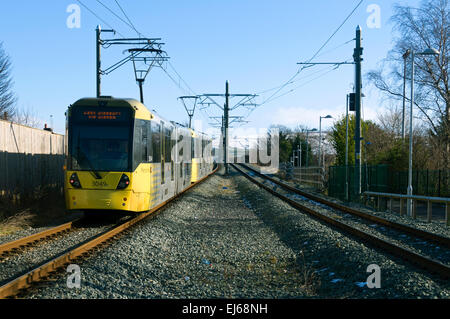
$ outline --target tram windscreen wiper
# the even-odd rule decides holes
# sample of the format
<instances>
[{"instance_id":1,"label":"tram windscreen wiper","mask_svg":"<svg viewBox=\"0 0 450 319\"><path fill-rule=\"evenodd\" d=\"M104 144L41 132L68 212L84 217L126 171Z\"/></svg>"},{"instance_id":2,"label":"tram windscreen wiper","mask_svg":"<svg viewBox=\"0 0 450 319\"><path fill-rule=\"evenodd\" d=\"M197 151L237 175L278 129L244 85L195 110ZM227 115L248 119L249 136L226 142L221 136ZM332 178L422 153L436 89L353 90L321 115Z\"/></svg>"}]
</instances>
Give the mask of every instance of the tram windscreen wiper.
<instances>
[{"instance_id":1,"label":"tram windscreen wiper","mask_svg":"<svg viewBox=\"0 0 450 319\"><path fill-rule=\"evenodd\" d=\"M101 175L95 170L92 164L89 159L81 148L78 145L77 150L78 154L82 156L84 160L82 161L86 162L89 167L91 172L95 175L96 179L102 179Z\"/></svg>"}]
</instances>

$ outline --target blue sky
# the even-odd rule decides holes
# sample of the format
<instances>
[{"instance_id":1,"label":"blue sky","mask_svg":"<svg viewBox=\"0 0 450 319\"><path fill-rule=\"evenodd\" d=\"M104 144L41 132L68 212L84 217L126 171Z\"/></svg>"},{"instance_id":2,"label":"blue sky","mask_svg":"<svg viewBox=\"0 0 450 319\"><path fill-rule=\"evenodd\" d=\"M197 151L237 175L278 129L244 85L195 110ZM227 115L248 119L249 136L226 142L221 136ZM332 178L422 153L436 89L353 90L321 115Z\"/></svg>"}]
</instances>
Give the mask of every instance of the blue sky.
<instances>
[{"instance_id":1,"label":"blue sky","mask_svg":"<svg viewBox=\"0 0 450 319\"><path fill-rule=\"evenodd\" d=\"M218 1L210 0L170 1L118 0L137 29L148 37L160 37L174 67L195 94L224 93L225 81L229 80L231 93L259 93L283 84L297 71L297 62L306 61L315 53L357 4L360 0L319 0L315 1L285 0L240 0ZM17 0L1 2L3 15L0 21L0 39L13 64L14 89L17 94L19 106L32 109L44 123L53 115L55 131L64 133L65 120L64 113L68 105L82 97L95 96L95 29L97 24L109 28L75 0L47 0L33 1ZM280 94L302 85L294 91L254 109L247 126L261 128L277 123L293 127L300 124L318 128L320 115L330 114L335 117L345 113L345 95L351 91L354 75L354 66L347 65L310 81L325 72L325 66L318 66L305 70L296 78L299 82L283 90ZM353 52L355 29L358 24L362 29L364 53L363 73L375 68L393 46L392 27L389 21L394 3L406 4L405 1L365 0L314 61L351 61ZM187 120L186 112L177 97L191 93L183 83L181 90L161 69L152 69L144 85L145 104L167 119L183 122ZM134 80L133 67L129 64L103 78L102 94L118 97L138 98L139 90ZM81 1L126 37L136 37L134 31L110 13L95 0ZM366 119L375 119L385 106L377 91L363 82L365 96L363 113ZM66 21L70 14L66 10L71 3L81 6L81 28L67 28ZM112 47L102 51L103 67L109 66L123 57L122 47ZM381 28L370 28L366 23L371 13L366 10L373 3L381 8ZM195 119L208 123L207 115L221 115L217 108L212 107L207 110L197 111ZM114 0L101 0L104 4L126 20ZM269 91L258 97L255 102L261 103L275 91ZM324 130L331 125L332 120L323 122ZM419 1L406 1L410 5L417 5ZM174 72L170 67L166 70L174 77ZM242 110L232 115L247 114ZM111 34L104 34L105 39Z\"/></svg>"}]
</instances>

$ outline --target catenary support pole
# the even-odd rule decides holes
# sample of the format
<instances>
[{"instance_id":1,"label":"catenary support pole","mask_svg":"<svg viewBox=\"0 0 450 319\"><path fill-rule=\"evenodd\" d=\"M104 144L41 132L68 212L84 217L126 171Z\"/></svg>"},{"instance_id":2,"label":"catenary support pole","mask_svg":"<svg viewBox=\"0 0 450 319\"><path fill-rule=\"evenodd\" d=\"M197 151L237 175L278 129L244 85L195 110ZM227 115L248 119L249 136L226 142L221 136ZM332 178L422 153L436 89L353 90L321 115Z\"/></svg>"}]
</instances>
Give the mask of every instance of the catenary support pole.
<instances>
[{"instance_id":1,"label":"catenary support pole","mask_svg":"<svg viewBox=\"0 0 450 319\"><path fill-rule=\"evenodd\" d=\"M361 46L361 29L359 24L356 29L356 46L354 50L355 74L355 121L356 119L355 128L355 190L358 195L361 194L361 98L362 82L361 69L362 55L363 49Z\"/></svg>"},{"instance_id":2,"label":"catenary support pole","mask_svg":"<svg viewBox=\"0 0 450 319\"><path fill-rule=\"evenodd\" d=\"M229 85L228 81L226 81L225 94L224 116L224 156L225 170L225 174L229 174L228 159L228 135L229 115Z\"/></svg>"},{"instance_id":3,"label":"catenary support pole","mask_svg":"<svg viewBox=\"0 0 450 319\"><path fill-rule=\"evenodd\" d=\"M101 28L99 24L96 29L96 90L97 98L101 96L101 35Z\"/></svg>"}]
</instances>

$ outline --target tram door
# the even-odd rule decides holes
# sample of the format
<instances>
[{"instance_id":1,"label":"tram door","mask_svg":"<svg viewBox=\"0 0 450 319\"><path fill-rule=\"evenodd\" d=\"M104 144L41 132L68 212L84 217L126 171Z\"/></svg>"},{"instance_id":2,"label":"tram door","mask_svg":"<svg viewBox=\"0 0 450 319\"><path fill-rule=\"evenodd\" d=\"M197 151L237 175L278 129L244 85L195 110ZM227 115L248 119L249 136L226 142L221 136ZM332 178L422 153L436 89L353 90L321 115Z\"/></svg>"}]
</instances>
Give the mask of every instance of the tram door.
<instances>
[{"instance_id":1,"label":"tram door","mask_svg":"<svg viewBox=\"0 0 450 319\"><path fill-rule=\"evenodd\" d=\"M164 184L165 182L165 146L166 148L165 141L165 131L164 122L161 122L160 141L161 139L161 184Z\"/></svg>"},{"instance_id":2,"label":"tram door","mask_svg":"<svg viewBox=\"0 0 450 319\"><path fill-rule=\"evenodd\" d=\"M175 156L175 154L172 154L173 149L175 144L174 141L174 137L176 140L176 134L174 134L174 128L170 129L172 130L169 130L169 138L170 147L168 151L169 157L170 155L171 167L171 179L172 183L174 180L175 168L174 162L175 158L171 155Z\"/></svg>"}]
</instances>

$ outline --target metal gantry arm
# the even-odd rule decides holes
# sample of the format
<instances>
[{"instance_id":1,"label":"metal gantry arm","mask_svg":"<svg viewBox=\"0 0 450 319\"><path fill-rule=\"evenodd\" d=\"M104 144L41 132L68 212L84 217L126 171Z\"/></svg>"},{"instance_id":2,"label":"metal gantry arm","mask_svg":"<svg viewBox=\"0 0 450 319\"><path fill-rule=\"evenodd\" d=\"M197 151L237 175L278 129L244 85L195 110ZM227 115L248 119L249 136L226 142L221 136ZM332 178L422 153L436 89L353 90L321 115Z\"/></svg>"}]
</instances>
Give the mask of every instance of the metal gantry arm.
<instances>
[{"instance_id":1,"label":"metal gantry arm","mask_svg":"<svg viewBox=\"0 0 450 319\"><path fill-rule=\"evenodd\" d=\"M167 61L168 57L162 55L166 53L163 50L154 48L135 48L127 50L132 54L131 61L133 61L133 66L135 74L135 78L139 86L140 92L140 99L141 103L144 103L143 92L143 84L148 74L156 62L161 67L163 62ZM135 52L140 53L147 52L155 55L153 56L142 56L132 55ZM138 62L143 62L146 67L144 70L137 69L136 64ZM151 62L150 63L147 68L147 62Z\"/></svg>"},{"instance_id":2,"label":"metal gantry arm","mask_svg":"<svg viewBox=\"0 0 450 319\"><path fill-rule=\"evenodd\" d=\"M231 106L230 110L233 110L241 106L247 106L251 105L253 106L257 106L257 104L255 103L249 103L253 100L252 99L256 97L256 95L254 94L236 94L231 96L232 97L243 97L241 100L232 107Z\"/></svg>"},{"instance_id":3,"label":"metal gantry arm","mask_svg":"<svg viewBox=\"0 0 450 319\"><path fill-rule=\"evenodd\" d=\"M212 104L216 105L218 107L222 110L224 110L224 108L215 101L212 97L216 97L220 96L223 97L226 95L214 94L204 94L199 96L199 98L202 98L203 96L203 100L202 100L197 104L203 105L207 104L208 106ZM211 102L206 102L206 100L208 100Z\"/></svg>"},{"instance_id":4,"label":"metal gantry arm","mask_svg":"<svg viewBox=\"0 0 450 319\"><path fill-rule=\"evenodd\" d=\"M151 52L160 54L165 52L160 49L164 43L153 42L157 39L149 39L149 41L139 42L115 42L112 40L100 40L103 47L108 47L114 44L123 44L137 46L142 45L144 46L140 48L130 49L126 50L131 54L116 63L105 69L100 71L106 75L117 69L131 60L135 59L140 55L145 52ZM167 59L169 57L164 57ZM120 40L122 39L117 39Z\"/></svg>"},{"instance_id":5,"label":"metal gantry arm","mask_svg":"<svg viewBox=\"0 0 450 319\"><path fill-rule=\"evenodd\" d=\"M182 101L183 105L184 106L189 117L189 128L191 128L192 116L193 118L198 98L199 100L199 96L181 96L177 98L180 99ZM192 108L188 108L186 104L186 100L192 100L192 99L194 100Z\"/></svg>"},{"instance_id":6,"label":"metal gantry arm","mask_svg":"<svg viewBox=\"0 0 450 319\"><path fill-rule=\"evenodd\" d=\"M166 52L161 49L164 43L159 42L162 38L130 38L108 39L101 39L101 32L116 32L113 30L102 30L99 25L96 30L97 64L96 68L97 80L97 97L101 97L101 76L109 74L130 61L132 61L135 74L135 78L140 88L140 99L143 104L143 83L145 80L152 67L157 66L162 67L164 62L168 60ZM129 53L129 55L119 61L104 69L101 68L100 54L101 48L108 48L113 45L127 45L132 46L132 48L124 51ZM144 63L145 68L141 69L137 67L136 63ZM151 55L146 57L145 54Z\"/></svg>"},{"instance_id":7,"label":"metal gantry arm","mask_svg":"<svg viewBox=\"0 0 450 319\"><path fill-rule=\"evenodd\" d=\"M355 64L355 62L350 62L344 61L346 62L300 62L296 64L301 65L305 65L304 68L313 67L311 66L318 65L337 65L337 66L349 64Z\"/></svg>"}]
</instances>

